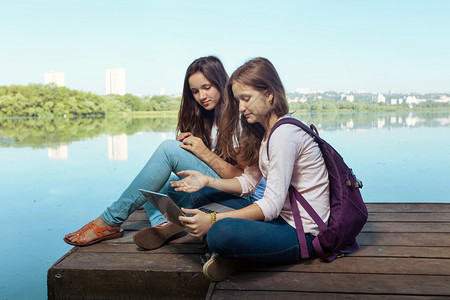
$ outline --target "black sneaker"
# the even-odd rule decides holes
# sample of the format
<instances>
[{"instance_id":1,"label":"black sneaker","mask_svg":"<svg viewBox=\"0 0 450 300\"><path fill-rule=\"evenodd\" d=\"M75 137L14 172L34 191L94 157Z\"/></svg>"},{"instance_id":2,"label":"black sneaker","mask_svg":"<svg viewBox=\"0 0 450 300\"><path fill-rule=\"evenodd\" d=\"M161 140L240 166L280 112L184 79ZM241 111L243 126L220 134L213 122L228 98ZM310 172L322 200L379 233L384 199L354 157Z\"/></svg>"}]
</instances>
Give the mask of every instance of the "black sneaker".
<instances>
[{"instance_id":1,"label":"black sneaker","mask_svg":"<svg viewBox=\"0 0 450 300\"><path fill-rule=\"evenodd\" d=\"M213 253L208 261L204 264L203 268L203 272L206 277L213 281L221 281L225 279L239 269L242 265L244 261L237 259L225 259L220 257L217 253Z\"/></svg>"}]
</instances>

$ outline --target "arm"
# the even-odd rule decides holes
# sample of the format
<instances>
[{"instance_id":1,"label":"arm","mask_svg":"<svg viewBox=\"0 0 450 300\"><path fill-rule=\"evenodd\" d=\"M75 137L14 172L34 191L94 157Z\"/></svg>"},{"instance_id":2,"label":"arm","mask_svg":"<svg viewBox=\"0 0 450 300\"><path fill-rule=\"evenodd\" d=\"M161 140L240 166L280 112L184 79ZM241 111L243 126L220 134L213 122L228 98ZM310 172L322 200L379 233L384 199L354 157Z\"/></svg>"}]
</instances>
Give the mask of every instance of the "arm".
<instances>
[{"instance_id":1,"label":"arm","mask_svg":"<svg viewBox=\"0 0 450 300\"><path fill-rule=\"evenodd\" d=\"M242 191L241 180L246 181L242 177L240 182L237 178L230 179L224 179L209 177L195 171L183 171L178 173L179 176L187 175L188 176L179 181L171 182L171 186L175 188L176 191L182 191L190 193L197 191L205 186L209 186L226 192L238 194ZM180 221L182 221L188 229L192 236L199 237L206 235L209 229L212 225L212 219L210 214L207 214L197 209L185 209L181 209L186 213L192 215L191 217L180 217ZM253 220L264 220L264 216L263 212L259 206L255 204L252 204L244 208L238 210L222 213L216 215L216 221L225 218L237 218Z\"/></svg>"},{"instance_id":2,"label":"arm","mask_svg":"<svg viewBox=\"0 0 450 300\"><path fill-rule=\"evenodd\" d=\"M179 218L185 225L188 229L191 235L195 237L200 237L206 235L212 225L212 221L211 214L207 214L197 209L186 209L182 208L183 212L192 215L192 217L186 217L180 216ZM264 220L264 215L262 211L257 204L252 204L248 206L241 209L228 212L220 213L216 214L216 221L226 218L236 218L253 220L257 220L259 221Z\"/></svg>"},{"instance_id":3,"label":"arm","mask_svg":"<svg viewBox=\"0 0 450 300\"><path fill-rule=\"evenodd\" d=\"M189 193L195 192L206 186L212 187L219 190L230 193L235 194L242 194L242 188L240 183L236 178L226 179L216 178L208 176L196 171L189 170L187 171L181 171L176 174L179 176L187 176L181 180L177 181L171 181L170 183L172 187L175 187L175 191L181 191Z\"/></svg>"},{"instance_id":4,"label":"arm","mask_svg":"<svg viewBox=\"0 0 450 300\"><path fill-rule=\"evenodd\" d=\"M225 178L232 178L242 175L243 171L237 167L230 164L206 147L202 140L200 138L190 135L186 135L181 139L179 139L182 143L180 147L191 152L210 166L220 177ZM181 137L181 134L178 136Z\"/></svg>"},{"instance_id":5,"label":"arm","mask_svg":"<svg viewBox=\"0 0 450 300\"><path fill-rule=\"evenodd\" d=\"M260 154L263 172L266 178L266 188L263 197L255 203L262 209L265 216L265 221L269 221L279 216L284 208L285 210L289 206L288 190L292 179L293 173L297 160L297 158L301 150L301 134L302 130L293 125L283 125L275 130L269 142L269 153L270 160L267 159L266 145L262 146ZM300 176L301 170L296 172L295 176Z\"/></svg>"}]
</instances>

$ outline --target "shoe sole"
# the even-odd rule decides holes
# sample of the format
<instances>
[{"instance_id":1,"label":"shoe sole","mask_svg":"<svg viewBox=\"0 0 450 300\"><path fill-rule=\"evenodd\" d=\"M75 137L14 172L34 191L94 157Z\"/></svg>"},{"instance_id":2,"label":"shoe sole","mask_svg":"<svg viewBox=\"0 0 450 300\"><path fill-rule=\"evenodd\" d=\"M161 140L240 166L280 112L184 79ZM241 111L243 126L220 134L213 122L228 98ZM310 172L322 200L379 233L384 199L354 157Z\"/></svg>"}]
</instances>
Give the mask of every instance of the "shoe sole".
<instances>
[{"instance_id":1,"label":"shoe sole","mask_svg":"<svg viewBox=\"0 0 450 300\"><path fill-rule=\"evenodd\" d=\"M142 229L136 233L133 237L134 243L140 248L148 250L152 250L160 247L166 243L170 238L179 233L184 231L185 229L172 223L167 225L159 228L155 227L146 228Z\"/></svg>"},{"instance_id":2,"label":"shoe sole","mask_svg":"<svg viewBox=\"0 0 450 300\"><path fill-rule=\"evenodd\" d=\"M113 233L108 235L104 237L95 239L85 244L78 243L76 242L72 242L68 239L65 236L63 239L66 243L70 245L82 247L92 245L100 242L106 240L114 239L119 238L123 236L123 230L122 228L119 232Z\"/></svg>"},{"instance_id":3,"label":"shoe sole","mask_svg":"<svg viewBox=\"0 0 450 300\"><path fill-rule=\"evenodd\" d=\"M213 257L204 264L203 268L203 272L206 277L212 281L222 281L239 269L243 262L242 260L235 259L227 260L220 258Z\"/></svg>"}]
</instances>

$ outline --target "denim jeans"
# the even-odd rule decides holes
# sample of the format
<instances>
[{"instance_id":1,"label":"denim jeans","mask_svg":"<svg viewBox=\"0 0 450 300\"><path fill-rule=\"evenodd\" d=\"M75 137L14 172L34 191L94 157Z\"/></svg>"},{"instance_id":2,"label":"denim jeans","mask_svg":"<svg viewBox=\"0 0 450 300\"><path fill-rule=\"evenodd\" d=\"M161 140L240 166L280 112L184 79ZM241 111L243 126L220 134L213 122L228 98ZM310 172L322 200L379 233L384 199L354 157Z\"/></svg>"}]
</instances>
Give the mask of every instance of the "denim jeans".
<instances>
[{"instance_id":1,"label":"denim jeans","mask_svg":"<svg viewBox=\"0 0 450 300\"><path fill-rule=\"evenodd\" d=\"M300 249L296 229L290 226L283 218L279 217L271 221L265 222L242 219L228 218L217 221L210 229L206 237L206 242L210 251L217 253L222 257L226 259L236 258L249 260L266 263L273 263L282 264L295 263L301 260ZM312 244L312 239L315 237L310 234L306 234L309 255L312 257L315 253Z\"/></svg>"},{"instance_id":2,"label":"denim jeans","mask_svg":"<svg viewBox=\"0 0 450 300\"><path fill-rule=\"evenodd\" d=\"M143 205L146 211L152 227L167 221L165 217L139 192L139 189L144 189L170 195L173 200L181 206L186 208L199 207L194 203L200 203L202 198L209 199L214 202L213 198L222 199L218 196L221 192L213 189L205 188L197 192L190 194L182 192L176 192L170 185L170 181L175 181L180 179L175 173L184 170L195 170L209 176L219 178L218 174L204 162L188 151L181 148L179 142L175 140L166 140L156 149L152 156L140 172L118 199L107 208L100 216L109 226L119 226L136 210ZM261 198L264 192L265 186L264 180L262 180L253 195L249 197L238 198L253 201ZM221 198L236 198L236 195L229 196L225 196L226 192Z\"/></svg>"},{"instance_id":3,"label":"denim jeans","mask_svg":"<svg viewBox=\"0 0 450 300\"><path fill-rule=\"evenodd\" d=\"M168 182L180 179L174 173L184 170L195 170L212 177L219 177L217 173L204 162L190 152L183 149L179 146L180 142L173 140L166 140L160 144L146 164L140 172L118 199L101 214L101 219L111 226L119 226L136 210L143 205L147 213L152 226L155 226L166 221L165 217L139 192L139 189L144 189L152 191L156 191L171 195L177 203L184 207L191 207L190 200L195 194L188 194L181 192L175 192Z\"/></svg>"}]
</instances>

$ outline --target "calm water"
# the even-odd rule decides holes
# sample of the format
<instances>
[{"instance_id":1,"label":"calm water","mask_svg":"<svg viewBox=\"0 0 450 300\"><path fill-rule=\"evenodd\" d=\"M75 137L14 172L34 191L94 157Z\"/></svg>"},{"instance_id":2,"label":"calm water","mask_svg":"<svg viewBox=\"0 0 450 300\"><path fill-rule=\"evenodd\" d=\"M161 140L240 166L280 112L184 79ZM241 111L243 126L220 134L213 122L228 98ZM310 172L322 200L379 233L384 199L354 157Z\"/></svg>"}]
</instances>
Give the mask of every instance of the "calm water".
<instances>
[{"instance_id":1,"label":"calm water","mask_svg":"<svg viewBox=\"0 0 450 300\"><path fill-rule=\"evenodd\" d=\"M110 119L0 119L0 205L2 236L0 247L0 299L46 299L46 274L49 267L72 247L62 241L64 234L77 229L100 214L126 188L162 140L174 137L175 119L136 118ZM448 183L450 172L450 113L414 113L410 114L395 114L297 115L307 123L315 123L320 130L321 136L334 145L364 184L362 192L366 202L450 202L450 187Z\"/></svg>"}]
</instances>

